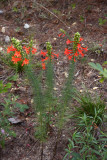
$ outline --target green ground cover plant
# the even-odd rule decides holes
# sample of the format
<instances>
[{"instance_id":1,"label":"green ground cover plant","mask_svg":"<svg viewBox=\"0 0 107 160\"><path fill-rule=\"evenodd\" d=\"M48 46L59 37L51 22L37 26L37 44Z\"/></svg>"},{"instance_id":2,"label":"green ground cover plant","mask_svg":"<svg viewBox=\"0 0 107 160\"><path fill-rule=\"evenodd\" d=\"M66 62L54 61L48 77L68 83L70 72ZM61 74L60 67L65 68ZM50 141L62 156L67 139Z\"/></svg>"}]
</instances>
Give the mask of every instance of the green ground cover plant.
<instances>
[{"instance_id":1,"label":"green ground cover plant","mask_svg":"<svg viewBox=\"0 0 107 160\"><path fill-rule=\"evenodd\" d=\"M107 135L102 132L98 127L98 126L93 125L93 122L92 117L88 116L84 113L84 115L80 117L79 115L80 122L79 120L78 125L78 126L82 126L83 130L80 130L79 128L73 133L72 138L73 139L69 139L68 149L67 147L66 152L67 152L63 160L72 160L70 159L77 160L99 160L106 160L107 158L107 152L106 147L107 139Z\"/></svg>"},{"instance_id":2,"label":"green ground cover plant","mask_svg":"<svg viewBox=\"0 0 107 160\"><path fill-rule=\"evenodd\" d=\"M107 61L105 61L102 66L99 64L100 63L96 63L96 64L92 62L88 63L91 67L99 71L99 75L100 74L102 78L101 77L100 82L102 82L107 79L107 69L102 67L104 65L106 65L107 63Z\"/></svg>"},{"instance_id":3,"label":"green ground cover plant","mask_svg":"<svg viewBox=\"0 0 107 160\"><path fill-rule=\"evenodd\" d=\"M80 94L78 91L76 94L75 99L79 104L80 106L79 107L75 107L75 112L74 114L77 119L79 119L77 118L81 115L82 117L84 114L84 113L88 116L92 117L93 121L94 122L98 125L99 125L103 122L103 118L105 113L105 110L106 106L103 100L100 100L102 99L98 96L92 97L90 93L88 92L90 91L85 91L85 92Z\"/></svg>"},{"instance_id":4,"label":"green ground cover plant","mask_svg":"<svg viewBox=\"0 0 107 160\"><path fill-rule=\"evenodd\" d=\"M69 140L68 149L67 147L66 152L67 152L64 158L64 160L72 160L70 159L77 160L98 160L96 159L103 160L101 159L106 160L107 156L106 144L107 142L107 135L102 131L104 122L106 117L106 106L103 100L98 96L92 96L86 89L85 92L81 93L80 93L77 91L74 92L76 93L74 97L74 98L79 104L78 108L76 105L74 112L75 113L71 115L71 120L72 118L75 122L76 127L75 132L70 136L73 138L69 139Z\"/></svg>"},{"instance_id":5,"label":"green ground cover plant","mask_svg":"<svg viewBox=\"0 0 107 160\"><path fill-rule=\"evenodd\" d=\"M16 135L14 131L13 132L12 127L10 123L9 118L14 117L15 113L15 110L16 108L19 109L20 112L24 112L27 108L28 110L28 106L24 104L21 104L15 101L18 99L18 96L13 96L15 95L8 94L8 98L4 98L4 103L0 103L0 106L2 106L2 108L0 108L1 112L0 110L0 144L3 149L5 147L5 143L6 139L8 139L10 137L16 137ZM2 81L0 81L0 94L2 94L8 92L8 89L11 88L11 83L8 83L4 85Z\"/></svg>"}]
</instances>

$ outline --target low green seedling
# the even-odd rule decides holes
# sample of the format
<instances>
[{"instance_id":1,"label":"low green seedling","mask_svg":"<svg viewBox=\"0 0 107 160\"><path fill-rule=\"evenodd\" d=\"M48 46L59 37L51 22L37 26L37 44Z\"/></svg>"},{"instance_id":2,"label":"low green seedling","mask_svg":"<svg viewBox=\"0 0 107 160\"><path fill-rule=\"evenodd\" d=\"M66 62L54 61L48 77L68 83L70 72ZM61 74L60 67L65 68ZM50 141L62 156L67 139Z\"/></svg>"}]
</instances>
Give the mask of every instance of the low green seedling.
<instances>
[{"instance_id":1,"label":"low green seedling","mask_svg":"<svg viewBox=\"0 0 107 160\"><path fill-rule=\"evenodd\" d=\"M106 23L106 19L99 18L99 25L104 25Z\"/></svg>"},{"instance_id":2,"label":"low green seedling","mask_svg":"<svg viewBox=\"0 0 107 160\"><path fill-rule=\"evenodd\" d=\"M23 112L27 109L30 108L25 104L16 103L15 106L17 108L19 108L20 112L24 113Z\"/></svg>"},{"instance_id":3,"label":"low green seedling","mask_svg":"<svg viewBox=\"0 0 107 160\"><path fill-rule=\"evenodd\" d=\"M80 21L83 22L84 22L85 18L81 15L80 17Z\"/></svg>"},{"instance_id":4,"label":"low green seedling","mask_svg":"<svg viewBox=\"0 0 107 160\"><path fill-rule=\"evenodd\" d=\"M0 93L4 93L7 92L10 87L11 89L11 83L8 83L4 85L2 81L0 81Z\"/></svg>"}]
</instances>

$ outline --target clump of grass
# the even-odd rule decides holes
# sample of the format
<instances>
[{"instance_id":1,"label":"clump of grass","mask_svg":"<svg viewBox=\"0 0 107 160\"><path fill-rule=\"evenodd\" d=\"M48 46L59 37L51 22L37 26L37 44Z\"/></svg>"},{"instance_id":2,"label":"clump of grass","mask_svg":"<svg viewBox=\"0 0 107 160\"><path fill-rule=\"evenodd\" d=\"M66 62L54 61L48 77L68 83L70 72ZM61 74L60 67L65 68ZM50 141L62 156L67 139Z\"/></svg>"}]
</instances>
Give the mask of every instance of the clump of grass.
<instances>
[{"instance_id":1,"label":"clump of grass","mask_svg":"<svg viewBox=\"0 0 107 160\"><path fill-rule=\"evenodd\" d=\"M88 116L91 116L94 120L97 125L101 124L103 120L105 109L106 106L103 100L101 100L101 98L97 96L98 97L92 97L90 93L87 91L86 90L83 94L77 93L76 98L75 96L75 100L79 103L80 106L79 107L75 107L76 112L75 115L78 116L83 115L84 113Z\"/></svg>"}]
</instances>

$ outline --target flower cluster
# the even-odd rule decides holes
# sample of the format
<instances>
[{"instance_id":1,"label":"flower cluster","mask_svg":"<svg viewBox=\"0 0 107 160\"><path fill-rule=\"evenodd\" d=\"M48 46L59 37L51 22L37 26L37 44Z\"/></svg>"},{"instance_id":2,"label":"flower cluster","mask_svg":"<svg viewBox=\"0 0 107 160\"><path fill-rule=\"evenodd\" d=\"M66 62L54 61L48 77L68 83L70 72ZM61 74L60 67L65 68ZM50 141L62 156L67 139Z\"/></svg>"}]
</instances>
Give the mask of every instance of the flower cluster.
<instances>
[{"instance_id":1,"label":"flower cluster","mask_svg":"<svg viewBox=\"0 0 107 160\"><path fill-rule=\"evenodd\" d=\"M41 54L40 52L42 59L41 57L42 65L42 69L45 70L46 68L45 62L48 60L50 60L56 57L58 58L59 56L59 54L56 54L52 52L51 53L49 56L48 51L47 52L43 52L41 49Z\"/></svg>"},{"instance_id":2,"label":"flower cluster","mask_svg":"<svg viewBox=\"0 0 107 160\"><path fill-rule=\"evenodd\" d=\"M7 53L15 53L11 55L13 56L12 57L11 61L15 64L19 63L17 62L22 62L21 66L23 66L29 64L29 59L24 57L26 56L25 55L21 54L25 52L21 51L17 51L19 50L12 45L7 48ZM36 53L37 49L35 48L28 47L24 46L23 49L25 51L26 55L27 57L27 55L31 53L34 54Z\"/></svg>"},{"instance_id":3,"label":"flower cluster","mask_svg":"<svg viewBox=\"0 0 107 160\"><path fill-rule=\"evenodd\" d=\"M83 39L84 38L80 38L79 41L79 43L77 43L75 48L76 49L70 50L67 48L65 48L64 54L66 55L69 60L71 60L73 58L74 61L76 61L76 59L74 59L80 55L83 57L84 57L84 55L83 51L87 51L87 46L86 48L82 47L80 43ZM68 45L72 43L73 42L75 45L75 41L69 41L71 40L67 39L66 44ZM74 51L75 50L75 53Z\"/></svg>"}]
</instances>

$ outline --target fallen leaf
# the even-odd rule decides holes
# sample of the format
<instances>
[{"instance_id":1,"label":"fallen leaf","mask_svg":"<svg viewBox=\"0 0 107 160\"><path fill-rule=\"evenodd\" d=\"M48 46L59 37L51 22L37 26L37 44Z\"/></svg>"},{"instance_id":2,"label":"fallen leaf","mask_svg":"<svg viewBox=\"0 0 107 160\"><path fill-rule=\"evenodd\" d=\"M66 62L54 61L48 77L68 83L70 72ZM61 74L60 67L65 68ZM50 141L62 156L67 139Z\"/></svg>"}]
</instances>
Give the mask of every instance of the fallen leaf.
<instances>
[{"instance_id":1,"label":"fallen leaf","mask_svg":"<svg viewBox=\"0 0 107 160\"><path fill-rule=\"evenodd\" d=\"M14 118L10 118L8 119L10 123L11 122L13 124L17 124L22 122L22 119L20 119L16 117Z\"/></svg>"}]
</instances>

